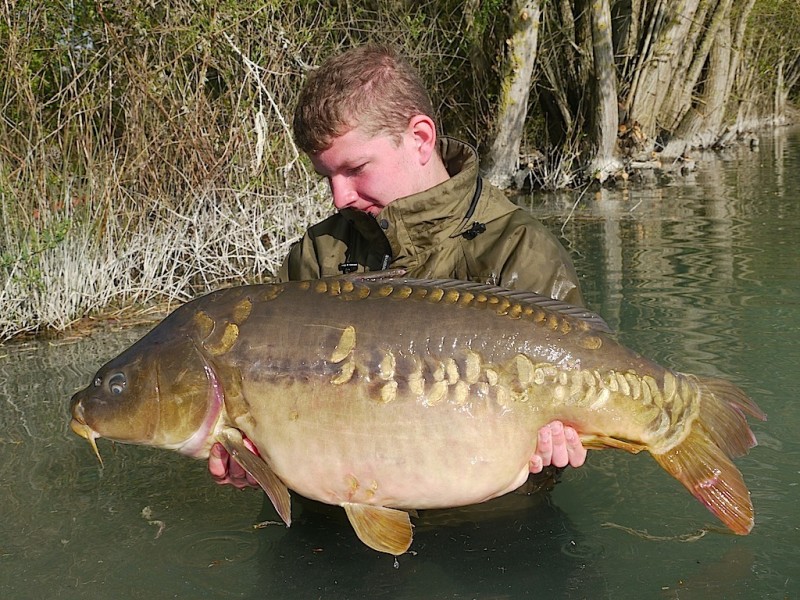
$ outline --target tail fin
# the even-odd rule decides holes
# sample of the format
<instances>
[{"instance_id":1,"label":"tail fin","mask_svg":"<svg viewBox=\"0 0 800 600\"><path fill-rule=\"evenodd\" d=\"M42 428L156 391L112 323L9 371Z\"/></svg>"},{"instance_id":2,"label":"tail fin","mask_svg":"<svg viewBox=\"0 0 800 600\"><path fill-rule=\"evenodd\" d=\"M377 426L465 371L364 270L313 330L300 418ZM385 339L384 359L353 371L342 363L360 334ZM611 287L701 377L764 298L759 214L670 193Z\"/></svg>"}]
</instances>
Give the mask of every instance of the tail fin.
<instances>
[{"instance_id":1,"label":"tail fin","mask_svg":"<svg viewBox=\"0 0 800 600\"><path fill-rule=\"evenodd\" d=\"M746 536L754 525L754 512L749 492L739 471L730 459L747 453L757 442L746 421L745 412L759 419L766 420L765 414L738 387L724 380L705 378L696 378L700 395L700 410L688 436L679 444L663 454L653 454L656 461L668 472L680 481L690 492L735 533Z\"/></svg>"}]
</instances>

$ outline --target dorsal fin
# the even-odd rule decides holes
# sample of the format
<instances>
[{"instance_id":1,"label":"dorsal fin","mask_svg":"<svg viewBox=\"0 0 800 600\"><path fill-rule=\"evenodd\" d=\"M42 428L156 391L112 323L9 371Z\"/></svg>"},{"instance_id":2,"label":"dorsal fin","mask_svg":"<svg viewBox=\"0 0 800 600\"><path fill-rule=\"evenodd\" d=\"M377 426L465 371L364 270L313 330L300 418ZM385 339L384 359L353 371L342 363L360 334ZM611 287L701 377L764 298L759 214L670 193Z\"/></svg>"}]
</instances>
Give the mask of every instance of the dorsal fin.
<instances>
[{"instance_id":1,"label":"dorsal fin","mask_svg":"<svg viewBox=\"0 0 800 600\"><path fill-rule=\"evenodd\" d=\"M395 269L389 269L378 271L355 272L347 274L330 277L327 279L334 279L358 282L381 281L387 280L401 278L406 274L407 270L403 268L397 268Z\"/></svg>"},{"instance_id":2,"label":"dorsal fin","mask_svg":"<svg viewBox=\"0 0 800 600\"><path fill-rule=\"evenodd\" d=\"M595 330L606 333L613 334L613 330L600 315L583 307L577 306L533 292L527 291L511 290L494 285L451 279L425 279L404 278L383 280L382 283L401 283L414 287L419 286L440 288L444 290L454 289L460 291L485 294L504 297L521 304L529 304L556 314L585 322Z\"/></svg>"}]
</instances>

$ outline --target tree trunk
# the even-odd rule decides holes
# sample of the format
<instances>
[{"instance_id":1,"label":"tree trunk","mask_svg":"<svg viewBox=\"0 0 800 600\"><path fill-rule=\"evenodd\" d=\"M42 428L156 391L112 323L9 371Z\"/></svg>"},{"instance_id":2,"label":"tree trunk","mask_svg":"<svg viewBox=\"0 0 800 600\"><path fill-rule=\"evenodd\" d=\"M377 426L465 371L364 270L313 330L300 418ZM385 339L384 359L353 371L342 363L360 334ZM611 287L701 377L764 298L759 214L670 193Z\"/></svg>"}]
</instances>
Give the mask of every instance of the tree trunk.
<instances>
[{"instance_id":1,"label":"tree trunk","mask_svg":"<svg viewBox=\"0 0 800 600\"><path fill-rule=\"evenodd\" d=\"M730 15L730 4L728 4L723 17L709 55L707 79L705 83L703 98L705 106L704 119L699 132L694 139L689 139L693 146L710 147L718 142L723 132L725 114L728 101L727 93L730 88L729 80L735 75L731 72L732 38Z\"/></svg>"},{"instance_id":2,"label":"tree trunk","mask_svg":"<svg viewBox=\"0 0 800 600\"><path fill-rule=\"evenodd\" d=\"M514 0L511 9L511 36L507 41L507 53L503 66L502 84L497 117L494 129L494 137L486 157L484 176L493 184L502 189L510 186L516 170L527 111L533 67L536 59L540 16L540 0Z\"/></svg>"},{"instance_id":3,"label":"tree trunk","mask_svg":"<svg viewBox=\"0 0 800 600\"><path fill-rule=\"evenodd\" d=\"M577 153L577 141L583 138L584 112L590 109L585 98L592 72L591 24L584 6L588 0L561 0L557 2L543 2L543 32L540 44L539 61L544 77L538 88L538 93L547 110L546 119L550 145L562 149L567 148Z\"/></svg>"},{"instance_id":4,"label":"tree trunk","mask_svg":"<svg viewBox=\"0 0 800 600\"><path fill-rule=\"evenodd\" d=\"M791 122L787 112L787 108L791 91L795 88L800 80L800 57L797 53L784 49L780 56L776 78L774 101L774 112L773 123L776 125L786 125Z\"/></svg>"},{"instance_id":5,"label":"tree trunk","mask_svg":"<svg viewBox=\"0 0 800 600\"><path fill-rule=\"evenodd\" d=\"M729 78L733 76L731 72L731 44L732 38L730 22L730 4L728 4L723 15L708 57L705 83L697 106L689 110L683 118L674 135L661 154L667 158L681 156L687 147L711 147L720 139L727 101L726 93L729 89Z\"/></svg>"},{"instance_id":6,"label":"tree trunk","mask_svg":"<svg viewBox=\"0 0 800 600\"><path fill-rule=\"evenodd\" d=\"M783 55L778 63L777 70L774 99L773 118L773 122L776 124L781 124L785 113L786 103L788 94L785 87L784 78L784 67L785 61Z\"/></svg>"},{"instance_id":7,"label":"tree trunk","mask_svg":"<svg viewBox=\"0 0 800 600\"><path fill-rule=\"evenodd\" d=\"M627 70L638 53L637 46L639 39L639 13L641 9L640 3L628 0L627 2L615 2L612 7L613 36L615 53L620 67L620 80L625 82Z\"/></svg>"},{"instance_id":8,"label":"tree trunk","mask_svg":"<svg viewBox=\"0 0 800 600\"><path fill-rule=\"evenodd\" d=\"M712 18L711 25L707 25L706 19L713 6L718 4L718 0L701 0L689 31L685 44L680 52L681 57L678 62L661 111L660 128L670 133L674 131L683 116L691 107L691 97L699 78L702 66L705 64L719 24L719 19ZM720 3L732 0L720 0Z\"/></svg>"},{"instance_id":9,"label":"tree trunk","mask_svg":"<svg viewBox=\"0 0 800 600\"><path fill-rule=\"evenodd\" d=\"M745 130L751 128L750 120L742 116L747 114L747 110L742 111L741 106L748 102L746 89L748 80L752 80L752 69L743 66L746 28L748 20L756 0L747 0L736 18L736 27L733 34L731 63L730 68L729 86L725 94L731 104L730 108L736 107L736 120L733 126L737 134L741 134ZM738 94L733 95L734 88L738 88ZM742 81L746 85L739 85Z\"/></svg>"},{"instance_id":10,"label":"tree trunk","mask_svg":"<svg viewBox=\"0 0 800 600\"><path fill-rule=\"evenodd\" d=\"M621 169L621 164L617 157L616 146L619 121L618 112L618 91L612 34L610 5L608 0L593 0L591 8L592 39L594 74L592 95L594 99L590 112L592 123L592 140L596 153L590 164L590 174L602 183L613 173Z\"/></svg>"},{"instance_id":11,"label":"tree trunk","mask_svg":"<svg viewBox=\"0 0 800 600\"><path fill-rule=\"evenodd\" d=\"M646 136L653 139L658 132L657 125L662 105L672 81L678 59L677 49L684 45L699 4L700 0L658 0L649 18L649 31L652 31L652 41L643 46L640 65L634 75L635 79L628 99L626 103L631 120L637 122Z\"/></svg>"}]
</instances>

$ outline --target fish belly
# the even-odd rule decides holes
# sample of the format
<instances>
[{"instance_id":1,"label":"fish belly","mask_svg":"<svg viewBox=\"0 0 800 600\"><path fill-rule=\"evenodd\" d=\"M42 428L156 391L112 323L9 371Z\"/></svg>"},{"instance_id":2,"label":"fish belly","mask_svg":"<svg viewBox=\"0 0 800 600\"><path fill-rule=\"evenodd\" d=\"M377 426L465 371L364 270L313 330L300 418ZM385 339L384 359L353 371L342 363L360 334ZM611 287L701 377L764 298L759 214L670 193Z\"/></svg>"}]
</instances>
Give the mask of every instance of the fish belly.
<instances>
[{"instance_id":1,"label":"fish belly","mask_svg":"<svg viewBox=\"0 0 800 600\"><path fill-rule=\"evenodd\" d=\"M333 505L349 502L404 508L435 508L461 506L484 501L516 489L527 479L528 461L534 449L539 425L521 411L499 406L489 399L476 398L459 405L446 400L434 406L414 397L398 397L386 403L364 386L344 386L333 391L295 383L284 386L248 386L245 391L250 403L249 417L238 424L254 442L275 472L289 488L304 496Z\"/></svg>"}]
</instances>

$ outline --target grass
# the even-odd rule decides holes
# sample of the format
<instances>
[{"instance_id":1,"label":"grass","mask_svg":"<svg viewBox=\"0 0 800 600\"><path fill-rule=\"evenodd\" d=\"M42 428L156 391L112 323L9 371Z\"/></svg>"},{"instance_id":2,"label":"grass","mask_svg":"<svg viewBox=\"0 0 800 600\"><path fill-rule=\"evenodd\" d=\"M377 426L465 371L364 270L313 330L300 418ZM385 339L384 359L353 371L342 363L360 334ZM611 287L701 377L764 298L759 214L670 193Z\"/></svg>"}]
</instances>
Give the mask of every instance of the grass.
<instances>
[{"instance_id":1,"label":"grass","mask_svg":"<svg viewBox=\"0 0 800 600\"><path fill-rule=\"evenodd\" d=\"M101 215L92 210L71 210L59 215L39 216L38 230L45 230L57 223L70 223L64 237L32 252L6 239L6 253L19 259L5 264L0 291L0 341L28 332L47 330L63 331L82 317L124 306L136 307L156 302L181 303L210 289L268 279L278 269L292 242L300 236L308 223L321 219L331 211L325 190L318 181L310 181L306 189L280 196L266 196L229 190L213 190L185 199L178 210L155 200L142 202L143 211L134 218L124 211Z\"/></svg>"}]
</instances>

